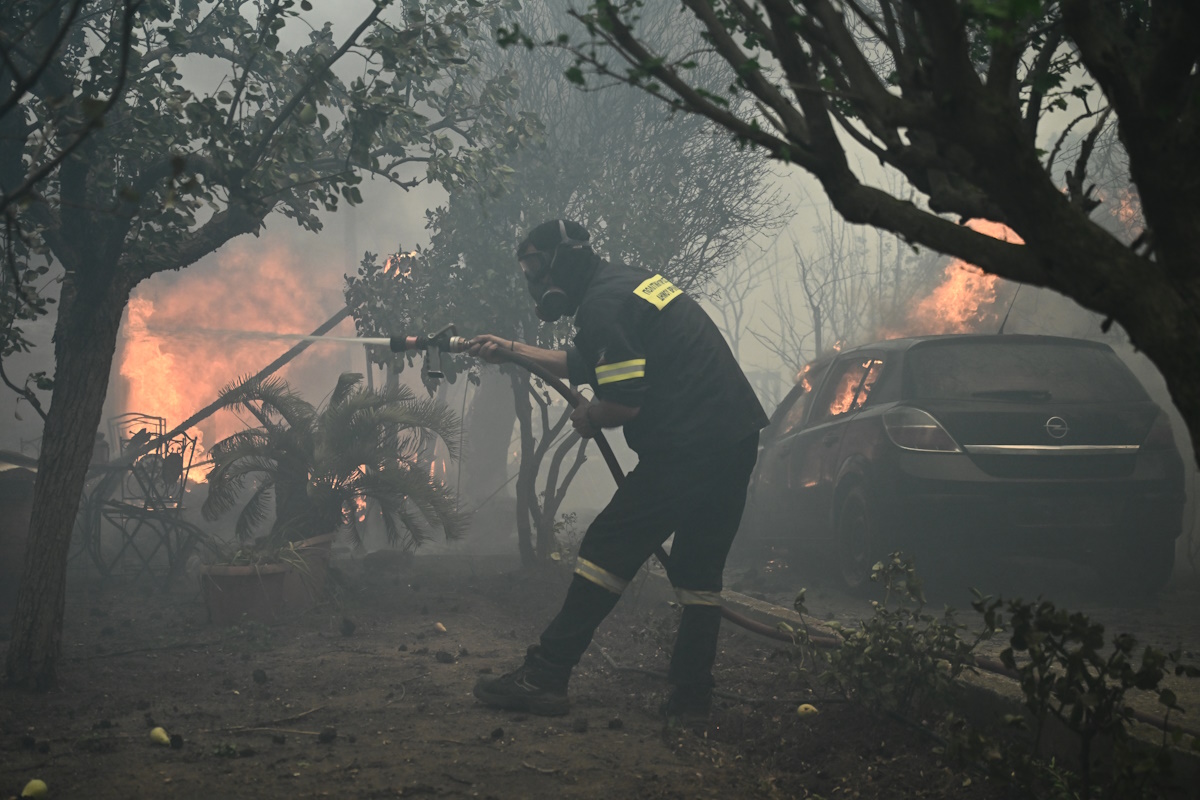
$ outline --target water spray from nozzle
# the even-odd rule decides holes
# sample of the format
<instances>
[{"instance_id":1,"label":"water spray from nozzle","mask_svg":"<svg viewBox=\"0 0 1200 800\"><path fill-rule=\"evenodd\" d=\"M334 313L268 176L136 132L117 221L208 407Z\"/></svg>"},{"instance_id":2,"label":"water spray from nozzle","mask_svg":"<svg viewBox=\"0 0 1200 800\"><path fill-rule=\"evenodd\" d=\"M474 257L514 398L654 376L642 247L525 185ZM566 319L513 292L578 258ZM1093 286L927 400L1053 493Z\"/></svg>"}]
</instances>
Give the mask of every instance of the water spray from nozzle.
<instances>
[{"instance_id":1,"label":"water spray from nozzle","mask_svg":"<svg viewBox=\"0 0 1200 800\"><path fill-rule=\"evenodd\" d=\"M306 342L323 342L386 347L393 352L403 352L420 350L426 352L426 363L429 376L435 378L444 377L440 361L441 352L460 353L468 349L471 340L457 335L455 326L450 324L434 334L402 335L387 337L337 337L321 335L308 335L254 331L211 330L205 329L176 329L170 332L176 335L196 334L237 336L242 338L281 339Z\"/></svg>"},{"instance_id":2,"label":"water spray from nozzle","mask_svg":"<svg viewBox=\"0 0 1200 800\"><path fill-rule=\"evenodd\" d=\"M369 345L387 347L391 345L393 338L381 337L374 338L368 337L340 337L318 336L302 336L297 338L302 341L327 342L333 342L360 345Z\"/></svg>"},{"instance_id":3,"label":"water spray from nozzle","mask_svg":"<svg viewBox=\"0 0 1200 800\"><path fill-rule=\"evenodd\" d=\"M309 336L298 337L302 340L340 342L388 347L392 352L401 352L421 350L426 353L426 371L431 378L444 378L444 372L441 368L440 356L441 352L458 353L466 351L469 346L469 339L456 335L455 325L449 324L435 334L405 335L373 338Z\"/></svg>"},{"instance_id":4,"label":"water spray from nozzle","mask_svg":"<svg viewBox=\"0 0 1200 800\"><path fill-rule=\"evenodd\" d=\"M281 340L303 342L324 342L389 347L395 337L342 337L314 334L285 333L269 331L183 327L164 328L156 326L146 326L146 332L162 337L188 338L193 337L253 339L262 340Z\"/></svg>"}]
</instances>

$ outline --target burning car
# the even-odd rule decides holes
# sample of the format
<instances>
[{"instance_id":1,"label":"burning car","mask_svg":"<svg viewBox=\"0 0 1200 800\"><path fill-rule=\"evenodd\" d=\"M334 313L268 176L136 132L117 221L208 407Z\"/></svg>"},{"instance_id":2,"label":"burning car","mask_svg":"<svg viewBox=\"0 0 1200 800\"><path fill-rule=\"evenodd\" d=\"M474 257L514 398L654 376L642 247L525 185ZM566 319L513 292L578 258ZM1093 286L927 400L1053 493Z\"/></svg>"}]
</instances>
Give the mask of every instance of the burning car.
<instances>
[{"instance_id":1,"label":"burning car","mask_svg":"<svg viewBox=\"0 0 1200 800\"><path fill-rule=\"evenodd\" d=\"M914 555L919 568L955 560L1011 555L1065 558L1094 567L1103 578L1132 593L1159 590L1171 574L1185 499L1183 462L1166 415L1111 348L1101 343L1063 337L1010 335L943 335L881 341L813 361L775 411L764 433L740 537L745 544L771 544L827 553L847 587L863 588L877 559L896 549Z\"/></svg>"}]
</instances>

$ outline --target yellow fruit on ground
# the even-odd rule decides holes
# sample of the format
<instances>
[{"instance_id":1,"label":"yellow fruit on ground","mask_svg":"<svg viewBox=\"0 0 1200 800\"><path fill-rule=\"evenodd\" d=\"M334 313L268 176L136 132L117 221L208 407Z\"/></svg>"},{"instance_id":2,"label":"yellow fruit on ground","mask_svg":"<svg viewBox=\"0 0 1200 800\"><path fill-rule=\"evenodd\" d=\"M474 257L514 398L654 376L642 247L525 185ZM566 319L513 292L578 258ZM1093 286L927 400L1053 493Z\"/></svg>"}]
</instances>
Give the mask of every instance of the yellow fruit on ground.
<instances>
[{"instance_id":1,"label":"yellow fruit on ground","mask_svg":"<svg viewBox=\"0 0 1200 800\"><path fill-rule=\"evenodd\" d=\"M43 797L47 795L48 791L47 783L39 779L34 779L29 781L23 790L21 796L23 798Z\"/></svg>"},{"instance_id":2,"label":"yellow fruit on ground","mask_svg":"<svg viewBox=\"0 0 1200 800\"><path fill-rule=\"evenodd\" d=\"M170 738L164 728L160 727L155 727L149 732L150 740L158 744L169 745L170 743Z\"/></svg>"},{"instance_id":3,"label":"yellow fruit on ground","mask_svg":"<svg viewBox=\"0 0 1200 800\"><path fill-rule=\"evenodd\" d=\"M797 714L802 717L806 717L818 714L819 712L815 706L805 703L807 704L801 704L797 709Z\"/></svg>"}]
</instances>

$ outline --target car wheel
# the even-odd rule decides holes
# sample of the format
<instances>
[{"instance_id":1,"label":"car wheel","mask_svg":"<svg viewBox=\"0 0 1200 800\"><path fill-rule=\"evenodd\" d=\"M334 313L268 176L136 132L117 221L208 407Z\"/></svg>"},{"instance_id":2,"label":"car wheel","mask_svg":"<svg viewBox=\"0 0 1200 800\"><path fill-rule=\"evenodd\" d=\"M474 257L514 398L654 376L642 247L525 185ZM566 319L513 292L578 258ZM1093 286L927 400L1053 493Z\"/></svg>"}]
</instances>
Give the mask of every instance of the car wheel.
<instances>
[{"instance_id":1,"label":"car wheel","mask_svg":"<svg viewBox=\"0 0 1200 800\"><path fill-rule=\"evenodd\" d=\"M873 511L865 489L857 484L845 492L839 504L835 524L837 568L845 586L856 593L864 593L871 585L871 571L876 561L877 537Z\"/></svg>"},{"instance_id":2,"label":"car wheel","mask_svg":"<svg viewBox=\"0 0 1200 800\"><path fill-rule=\"evenodd\" d=\"M1129 542L1109 552L1096 568L1103 583L1102 590L1140 597L1152 595L1162 589L1170 578L1174 567L1175 543L1171 537L1152 537Z\"/></svg>"}]
</instances>

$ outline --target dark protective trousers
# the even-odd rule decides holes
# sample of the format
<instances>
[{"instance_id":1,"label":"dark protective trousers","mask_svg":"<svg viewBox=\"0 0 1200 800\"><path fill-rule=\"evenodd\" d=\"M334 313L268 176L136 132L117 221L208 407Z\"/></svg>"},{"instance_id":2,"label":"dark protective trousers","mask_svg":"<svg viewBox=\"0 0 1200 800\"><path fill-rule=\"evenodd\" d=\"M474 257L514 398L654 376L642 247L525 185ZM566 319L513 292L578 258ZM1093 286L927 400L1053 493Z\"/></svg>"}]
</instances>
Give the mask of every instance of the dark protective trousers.
<instances>
[{"instance_id":1,"label":"dark protective trousers","mask_svg":"<svg viewBox=\"0 0 1200 800\"><path fill-rule=\"evenodd\" d=\"M667 572L684 609L668 676L676 686L710 688L720 623L719 598L726 559L740 522L750 476L757 458L758 434L731 447L682 460L642 459L626 478L610 502L589 527L581 542L578 564L563 607L541 636L541 655L553 663L575 665L589 645L595 630L616 604L621 592L648 558L674 533Z\"/></svg>"}]
</instances>

